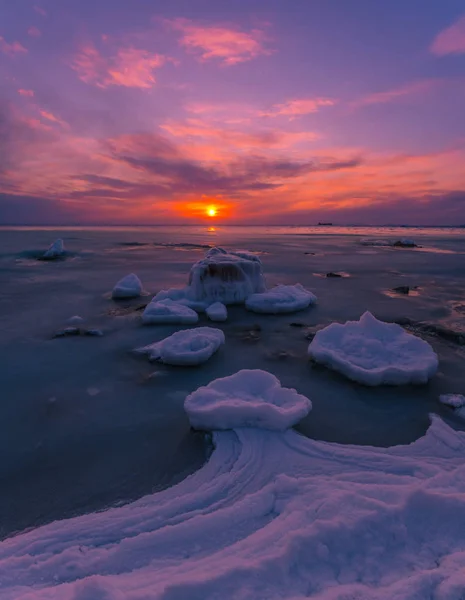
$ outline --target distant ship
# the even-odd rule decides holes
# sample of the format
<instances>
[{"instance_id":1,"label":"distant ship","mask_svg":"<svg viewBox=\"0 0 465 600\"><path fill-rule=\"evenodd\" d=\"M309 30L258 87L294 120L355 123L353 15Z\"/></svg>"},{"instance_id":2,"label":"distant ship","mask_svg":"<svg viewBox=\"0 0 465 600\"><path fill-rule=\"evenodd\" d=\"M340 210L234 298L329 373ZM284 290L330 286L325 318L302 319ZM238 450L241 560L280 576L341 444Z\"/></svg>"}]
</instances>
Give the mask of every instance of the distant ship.
<instances>
[{"instance_id":1,"label":"distant ship","mask_svg":"<svg viewBox=\"0 0 465 600\"><path fill-rule=\"evenodd\" d=\"M331 222L320 222L319 221L318 226L333 226L333 223Z\"/></svg>"}]
</instances>

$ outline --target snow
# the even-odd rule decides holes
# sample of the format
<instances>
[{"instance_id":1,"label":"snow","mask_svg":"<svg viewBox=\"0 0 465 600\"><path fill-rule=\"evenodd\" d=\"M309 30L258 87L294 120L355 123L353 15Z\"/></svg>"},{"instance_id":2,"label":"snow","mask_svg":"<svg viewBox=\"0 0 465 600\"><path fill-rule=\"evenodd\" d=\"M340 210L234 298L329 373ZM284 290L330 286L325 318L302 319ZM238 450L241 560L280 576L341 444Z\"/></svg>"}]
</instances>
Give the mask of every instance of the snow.
<instances>
[{"instance_id":1,"label":"snow","mask_svg":"<svg viewBox=\"0 0 465 600\"><path fill-rule=\"evenodd\" d=\"M53 259L58 258L63 256L65 252L63 240L59 238L52 244L44 254L42 258L45 259Z\"/></svg>"},{"instance_id":2,"label":"snow","mask_svg":"<svg viewBox=\"0 0 465 600\"><path fill-rule=\"evenodd\" d=\"M71 325L78 325L84 322L84 318L78 315L74 315L68 319L67 323Z\"/></svg>"},{"instance_id":3,"label":"snow","mask_svg":"<svg viewBox=\"0 0 465 600\"><path fill-rule=\"evenodd\" d=\"M426 383L428 379L434 375L438 366L438 357L427 342L406 332L400 325L380 322L370 312L365 312L358 321L349 321L344 324L334 323L316 333L308 349L309 355L315 360L343 374L354 381L372 386L384 384L397 385Z\"/></svg>"},{"instance_id":4,"label":"snow","mask_svg":"<svg viewBox=\"0 0 465 600\"><path fill-rule=\"evenodd\" d=\"M340 445L308 439L291 430L279 432L248 428L213 433L214 450L207 463L198 471L171 488L120 507L52 523L0 542L0 597L4 600L239 600L298 600L309 597L318 600L461 600L465 586L465 433L452 430L435 416L425 436L411 445L385 449Z\"/></svg>"},{"instance_id":5,"label":"snow","mask_svg":"<svg viewBox=\"0 0 465 600\"><path fill-rule=\"evenodd\" d=\"M260 259L256 255L246 252L228 252L221 248L212 248L206 253L205 257L192 266L189 277L189 291L193 300L211 303L218 301L227 304L243 303L250 294L265 291L265 283Z\"/></svg>"},{"instance_id":6,"label":"snow","mask_svg":"<svg viewBox=\"0 0 465 600\"><path fill-rule=\"evenodd\" d=\"M193 299L192 292L188 286L183 288L170 288L167 290L160 290L152 300L157 301L169 299L173 301L188 307L197 312L204 312L210 303L203 301L197 301Z\"/></svg>"},{"instance_id":7,"label":"snow","mask_svg":"<svg viewBox=\"0 0 465 600\"><path fill-rule=\"evenodd\" d=\"M454 408L460 408L465 406L465 396L458 394L443 394L445 395L440 395L439 400L441 403Z\"/></svg>"},{"instance_id":8,"label":"snow","mask_svg":"<svg viewBox=\"0 0 465 600\"><path fill-rule=\"evenodd\" d=\"M136 352L149 355L150 360L158 360L166 364L173 365L193 366L201 364L207 361L219 348L225 341L224 333L221 330L209 327L201 327L193 329L179 331L160 341L136 350Z\"/></svg>"},{"instance_id":9,"label":"snow","mask_svg":"<svg viewBox=\"0 0 465 600\"><path fill-rule=\"evenodd\" d=\"M227 320L227 308L222 302L216 302L207 307L206 312L207 315L210 320L216 322L222 322Z\"/></svg>"},{"instance_id":10,"label":"snow","mask_svg":"<svg viewBox=\"0 0 465 600\"><path fill-rule=\"evenodd\" d=\"M138 276L132 273L119 280L113 289L112 293L112 297L116 299L121 298L128 298L139 297L143 291L142 284Z\"/></svg>"},{"instance_id":11,"label":"snow","mask_svg":"<svg viewBox=\"0 0 465 600\"><path fill-rule=\"evenodd\" d=\"M245 304L247 309L259 313L274 314L295 312L306 308L310 305L315 303L317 299L313 293L307 290L300 284L294 285L279 285L265 292L254 294L248 297Z\"/></svg>"},{"instance_id":12,"label":"snow","mask_svg":"<svg viewBox=\"0 0 465 600\"><path fill-rule=\"evenodd\" d=\"M162 323L169 324L193 324L198 322L198 314L190 308L178 302L175 302L169 299L157 301L153 300L147 305L142 315L142 321L146 324L158 324Z\"/></svg>"},{"instance_id":13,"label":"snow","mask_svg":"<svg viewBox=\"0 0 465 600\"><path fill-rule=\"evenodd\" d=\"M284 431L298 422L309 413L312 407L310 400L293 389L281 387L279 380L273 374L260 370L242 370L231 376L215 380L206 386L198 389L186 398L184 406L192 426L198 429L212 430L245 427L254 427L280 431Z\"/></svg>"}]
</instances>

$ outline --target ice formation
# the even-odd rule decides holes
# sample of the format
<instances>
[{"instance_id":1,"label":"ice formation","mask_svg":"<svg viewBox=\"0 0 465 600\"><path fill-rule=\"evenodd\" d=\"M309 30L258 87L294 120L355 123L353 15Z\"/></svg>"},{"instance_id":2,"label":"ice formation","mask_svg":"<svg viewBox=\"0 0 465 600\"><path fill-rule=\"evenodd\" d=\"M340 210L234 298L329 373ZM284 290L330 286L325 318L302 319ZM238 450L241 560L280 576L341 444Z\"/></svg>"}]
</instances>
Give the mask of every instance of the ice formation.
<instances>
[{"instance_id":1,"label":"ice formation","mask_svg":"<svg viewBox=\"0 0 465 600\"><path fill-rule=\"evenodd\" d=\"M242 370L231 376L218 379L192 393L186 398L184 406L192 426L196 428L208 430L229 429L241 427L252 427L283 431L291 427L307 415L311 408L311 403L309 399L290 388L283 388L277 378L270 373L260 370Z\"/></svg>"},{"instance_id":2,"label":"ice formation","mask_svg":"<svg viewBox=\"0 0 465 600\"><path fill-rule=\"evenodd\" d=\"M440 395L439 400L441 403L449 406L453 408L460 408L465 407L465 396L460 394L443 394L445 395Z\"/></svg>"},{"instance_id":3,"label":"ice formation","mask_svg":"<svg viewBox=\"0 0 465 600\"><path fill-rule=\"evenodd\" d=\"M214 322L222 322L227 320L227 308L222 302L216 302L207 307L206 312L209 319Z\"/></svg>"},{"instance_id":4,"label":"ice formation","mask_svg":"<svg viewBox=\"0 0 465 600\"><path fill-rule=\"evenodd\" d=\"M360 240L360 244L367 246L394 246L401 247L412 248L417 246L414 241L410 239L404 238L394 241L387 239L378 239L366 238Z\"/></svg>"},{"instance_id":5,"label":"ice formation","mask_svg":"<svg viewBox=\"0 0 465 600\"><path fill-rule=\"evenodd\" d=\"M168 299L188 307L197 312L204 312L210 303L203 301L197 301L193 299L191 290L188 286L183 288L170 288L167 290L162 290L155 295L152 301L159 301Z\"/></svg>"},{"instance_id":6,"label":"ice formation","mask_svg":"<svg viewBox=\"0 0 465 600\"><path fill-rule=\"evenodd\" d=\"M136 350L137 353L148 354L150 360L158 360L169 365L192 366L198 365L207 361L219 348L225 341L224 333L221 330L209 327L201 327L193 329L179 331L160 341Z\"/></svg>"},{"instance_id":7,"label":"ice formation","mask_svg":"<svg viewBox=\"0 0 465 600\"><path fill-rule=\"evenodd\" d=\"M56 259L63 256L65 252L63 240L59 238L52 244L44 254L42 258L48 260Z\"/></svg>"},{"instance_id":8,"label":"ice formation","mask_svg":"<svg viewBox=\"0 0 465 600\"><path fill-rule=\"evenodd\" d=\"M112 293L112 297L117 299L139 297L143 291L142 284L138 276L132 273L119 280L113 289Z\"/></svg>"},{"instance_id":9,"label":"ice formation","mask_svg":"<svg viewBox=\"0 0 465 600\"><path fill-rule=\"evenodd\" d=\"M253 294L246 299L246 308L254 312L272 314L295 312L306 308L311 304L315 303L317 299L313 293L307 290L300 284L294 285L279 285L265 292Z\"/></svg>"},{"instance_id":10,"label":"ice formation","mask_svg":"<svg viewBox=\"0 0 465 600\"><path fill-rule=\"evenodd\" d=\"M198 314L193 310L187 306L169 299L157 301L153 300L147 305L142 315L142 321L146 324L193 324L198 322Z\"/></svg>"},{"instance_id":11,"label":"ice formation","mask_svg":"<svg viewBox=\"0 0 465 600\"><path fill-rule=\"evenodd\" d=\"M71 325L78 325L83 323L84 322L84 318L78 315L74 315L67 320L67 323Z\"/></svg>"},{"instance_id":12,"label":"ice formation","mask_svg":"<svg viewBox=\"0 0 465 600\"><path fill-rule=\"evenodd\" d=\"M400 325L380 322L370 312L365 312L358 321L350 321L344 324L334 323L316 333L308 349L309 355L315 360L343 374L352 380L371 386L386 384L394 385L426 383L428 379L434 375L438 366L438 357L427 342L406 332Z\"/></svg>"},{"instance_id":13,"label":"ice formation","mask_svg":"<svg viewBox=\"0 0 465 600\"><path fill-rule=\"evenodd\" d=\"M207 600L219 599L294 600L311 597L316 600L424 600L460 600L465 588L465 433L452 430L436 416L425 436L410 445L384 449L334 444L308 439L292 430L283 433L249 428L213 433L214 450L204 467L175 486L120 507L52 523L0 541L0 597L4 600Z\"/></svg>"}]
</instances>

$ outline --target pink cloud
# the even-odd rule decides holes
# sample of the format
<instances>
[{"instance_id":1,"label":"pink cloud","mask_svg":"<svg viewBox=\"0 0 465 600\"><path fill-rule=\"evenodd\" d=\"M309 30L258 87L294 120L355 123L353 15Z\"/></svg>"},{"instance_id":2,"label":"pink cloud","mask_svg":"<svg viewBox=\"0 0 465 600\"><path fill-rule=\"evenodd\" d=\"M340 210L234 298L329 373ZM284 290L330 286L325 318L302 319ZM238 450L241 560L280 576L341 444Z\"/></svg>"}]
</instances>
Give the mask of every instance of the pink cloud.
<instances>
[{"instance_id":1,"label":"pink cloud","mask_svg":"<svg viewBox=\"0 0 465 600\"><path fill-rule=\"evenodd\" d=\"M41 32L37 27L33 26L29 27L29 28L27 32L29 36L34 37L39 37L41 36Z\"/></svg>"},{"instance_id":2,"label":"pink cloud","mask_svg":"<svg viewBox=\"0 0 465 600\"><path fill-rule=\"evenodd\" d=\"M34 92L33 90L25 89L19 89L18 92L19 95L26 97L32 97L34 96Z\"/></svg>"},{"instance_id":3,"label":"pink cloud","mask_svg":"<svg viewBox=\"0 0 465 600\"><path fill-rule=\"evenodd\" d=\"M41 7L37 5L34 5L33 7L34 11L44 17L47 16L47 12Z\"/></svg>"},{"instance_id":4,"label":"pink cloud","mask_svg":"<svg viewBox=\"0 0 465 600\"><path fill-rule=\"evenodd\" d=\"M353 102L351 107L355 108L372 105L394 102L400 99L405 98L430 91L441 83L441 80L437 79L427 79L406 84L397 88L381 92L370 94Z\"/></svg>"},{"instance_id":5,"label":"pink cloud","mask_svg":"<svg viewBox=\"0 0 465 600\"><path fill-rule=\"evenodd\" d=\"M279 116L286 116L293 118L316 112L322 107L333 106L337 103L334 99L318 97L317 98L293 99L281 104L277 104L272 107L270 111L264 111L260 113L260 116L276 117Z\"/></svg>"},{"instance_id":6,"label":"pink cloud","mask_svg":"<svg viewBox=\"0 0 465 600\"><path fill-rule=\"evenodd\" d=\"M77 73L80 79L86 83L95 85L100 88L104 88L114 85L119 86L140 88L142 89L151 88L156 82L153 71L165 64L167 59L162 55L154 54L144 50L131 47L119 49L114 56L108 57L101 54L92 44L88 44L75 56L71 66Z\"/></svg>"},{"instance_id":7,"label":"pink cloud","mask_svg":"<svg viewBox=\"0 0 465 600\"><path fill-rule=\"evenodd\" d=\"M41 110L40 113L43 118L49 121L59 125L67 130L69 127L68 123L58 117L57 118L54 114L44 110Z\"/></svg>"},{"instance_id":8,"label":"pink cloud","mask_svg":"<svg viewBox=\"0 0 465 600\"><path fill-rule=\"evenodd\" d=\"M0 35L0 51L10 56L14 56L27 53L28 51L22 44L16 41L11 43L9 43Z\"/></svg>"},{"instance_id":9,"label":"pink cloud","mask_svg":"<svg viewBox=\"0 0 465 600\"><path fill-rule=\"evenodd\" d=\"M172 27L181 33L181 44L188 50L198 55L202 61L215 59L228 66L248 61L261 55L270 54L270 50L264 47L265 37L263 31L256 29L247 32L222 26L216 26L200 25L186 19L179 18L168 22Z\"/></svg>"},{"instance_id":10,"label":"pink cloud","mask_svg":"<svg viewBox=\"0 0 465 600\"><path fill-rule=\"evenodd\" d=\"M461 54L465 53L465 15L464 15L449 27L441 31L434 40L430 48L432 53L438 56L442 56L450 54Z\"/></svg>"}]
</instances>

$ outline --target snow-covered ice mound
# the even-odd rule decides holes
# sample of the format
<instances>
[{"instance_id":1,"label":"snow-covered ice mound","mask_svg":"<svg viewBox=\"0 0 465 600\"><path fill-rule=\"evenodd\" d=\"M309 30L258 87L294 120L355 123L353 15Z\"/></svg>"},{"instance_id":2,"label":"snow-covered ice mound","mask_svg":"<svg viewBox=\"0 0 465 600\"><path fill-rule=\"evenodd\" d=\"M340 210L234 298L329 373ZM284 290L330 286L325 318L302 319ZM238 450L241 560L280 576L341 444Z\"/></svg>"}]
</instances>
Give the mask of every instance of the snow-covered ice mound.
<instances>
[{"instance_id":1,"label":"snow-covered ice mound","mask_svg":"<svg viewBox=\"0 0 465 600\"><path fill-rule=\"evenodd\" d=\"M452 430L436 417L425 436L410 445L384 449L333 444L306 438L292 430L282 433L247 428L213 433L214 451L203 468L173 487L120 507L52 523L0 541L0 597L4 600L292 600L307 598L322 600L463 600L465 579L465 433Z\"/></svg>"},{"instance_id":2,"label":"snow-covered ice mound","mask_svg":"<svg viewBox=\"0 0 465 600\"><path fill-rule=\"evenodd\" d=\"M142 315L142 321L146 324L193 324L198 322L198 314L189 307L169 299L157 301L152 300L146 307Z\"/></svg>"},{"instance_id":3,"label":"snow-covered ice mound","mask_svg":"<svg viewBox=\"0 0 465 600\"><path fill-rule=\"evenodd\" d=\"M137 353L148 354L150 360L158 360L166 364L184 366L193 366L201 364L207 361L219 348L225 341L224 333L221 330L209 327L201 327L193 329L179 331L160 341L136 350Z\"/></svg>"},{"instance_id":4,"label":"snow-covered ice mound","mask_svg":"<svg viewBox=\"0 0 465 600\"><path fill-rule=\"evenodd\" d=\"M64 244L63 240L59 238L49 247L47 251L43 254L42 259L51 260L59 258L64 256L65 252Z\"/></svg>"},{"instance_id":5,"label":"snow-covered ice mound","mask_svg":"<svg viewBox=\"0 0 465 600\"><path fill-rule=\"evenodd\" d=\"M184 406L193 427L206 430L229 429L241 427L253 427L281 431L288 429L305 417L311 409L311 403L309 399L290 388L283 388L275 376L265 371L259 370L242 370L231 376L215 380L206 386L198 389L186 398Z\"/></svg>"},{"instance_id":6,"label":"snow-covered ice mound","mask_svg":"<svg viewBox=\"0 0 465 600\"><path fill-rule=\"evenodd\" d=\"M189 277L189 289L192 299L198 301L206 301L210 304L217 301L227 304L243 303L250 294L265 291L265 285L261 262L257 256L246 252L227 252L220 248L213 248L207 252L205 257L192 266Z\"/></svg>"},{"instance_id":7,"label":"snow-covered ice mound","mask_svg":"<svg viewBox=\"0 0 465 600\"><path fill-rule=\"evenodd\" d=\"M219 302L215 302L206 308L206 313L209 319L214 322L222 322L227 320L227 308L223 303Z\"/></svg>"},{"instance_id":8,"label":"snow-covered ice mound","mask_svg":"<svg viewBox=\"0 0 465 600\"><path fill-rule=\"evenodd\" d=\"M456 409L459 408L465 407L465 396L460 394L444 394L439 396L439 400L441 403Z\"/></svg>"},{"instance_id":9,"label":"snow-covered ice mound","mask_svg":"<svg viewBox=\"0 0 465 600\"><path fill-rule=\"evenodd\" d=\"M317 299L313 293L307 290L300 284L294 285L279 285L269 290L262 293L257 293L248 297L245 304L247 309L259 313L274 314L295 312L306 308L310 305L315 303Z\"/></svg>"},{"instance_id":10,"label":"snow-covered ice mound","mask_svg":"<svg viewBox=\"0 0 465 600\"><path fill-rule=\"evenodd\" d=\"M168 299L188 307L197 312L205 312L210 302L194 300L192 292L188 286L183 288L170 288L167 290L162 290L155 295L152 301L159 301Z\"/></svg>"},{"instance_id":11,"label":"snow-covered ice mound","mask_svg":"<svg viewBox=\"0 0 465 600\"><path fill-rule=\"evenodd\" d=\"M138 276L132 273L119 280L113 289L112 293L112 297L117 299L122 298L130 298L139 297L142 293L143 289L142 284Z\"/></svg>"},{"instance_id":12,"label":"snow-covered ice mound","mask_svg":"<svg viewBox=\"0 0 465 600\"><path fill-rule=\"evenodd\" d=\"M358 321L350 321L344 324L334 323L316 333L308 349L309 355L315 360L343 374L354 381L373 386L384 384L397 385L426 383L428 379L434 375L438 366L438 358L430 345L423 340L406 332L400 325L378 321L370 312L365 312Z\"/></svg>"}]
</instances>

